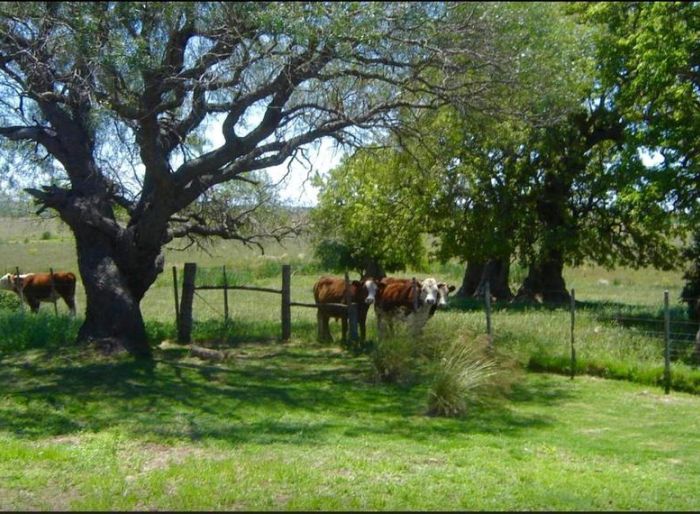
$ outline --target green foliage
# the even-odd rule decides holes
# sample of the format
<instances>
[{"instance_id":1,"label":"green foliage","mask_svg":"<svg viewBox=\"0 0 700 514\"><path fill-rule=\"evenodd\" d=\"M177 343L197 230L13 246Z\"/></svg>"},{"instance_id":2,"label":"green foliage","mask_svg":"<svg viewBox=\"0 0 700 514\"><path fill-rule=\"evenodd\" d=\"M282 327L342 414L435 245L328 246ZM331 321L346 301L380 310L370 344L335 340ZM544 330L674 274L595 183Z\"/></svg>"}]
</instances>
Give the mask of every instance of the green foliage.
<instances>
[{"instance_id":1,"label":"green foliage","mask_svg":"<svg viewBox=\"0 0 700 514\"><path fill-rule=\"evenodd\" d=\"M421 181L402 172L405 168L405 157L386 149L379 155L374 155L370 152L360 151L345 159L341 165L329 173L327 178L320 182L319 201L311 216L318 255L322 257L335 245L346 252L339 257L339 263L351 264L354 269L363 270L370 261L378 262L387 271L403 270L408 266L418 269L424 269L427 263L427 255L423 240L425 229L425 213L421 211L420 198L428 196L432 187L429 181Z\"/></svg>"},{"instance_id":2,"label":"green foliage","mask_svg":"<svg viewBox=\"0 0 700 514\"><path fill-rule=\"evenodd\" d=\"M370 356L376 380L390 384L408 385L417 379L416 366L416 340L399 330L395 334L379 339L370 350Z\"/></svg>"},{"instance_id":3,"label":"green foliage","mask_svg":"<svg viewBox=\"0 0 700 514\"><path fill-rule=\"evenodd\" d=\"M700 320L700 230L696 230L694 237L693 244L686 249L684 256L688 259L689 264L683 276L686 282L680 296L687 305L689 319Z\"/></svg>"},{"instance_id":4,"label":"green foliage","mask_svg":"<svg viewBox=\"0 0 700 514\"><path fill-rule=\"evenodd\" d=\"M27 312L10 312L0 309L0 332L3 336L0 340L0 352L19 352L31 349L59 349L73 345L76 338L80 322L67 316L56 316L52 313L31 314Z\"/></svg>"},{"instance_id":5,"label":"green foliage","mask_svg":"<svg viewBox=\"0 0 700 514\"><path fill-rule=\"evenodd\" d=\"M16 311L20 310L21 306L21 302L18 296L14 292L4 291L0 291L0 311Z\"/></svg>"},{"instance_id":6,"label":"green foliage","mask_svg":"<svg viewBox=\"0 0 700 514\"><path fill-rule=\"evenodd\" d=\"M322 239L317 244L314 250L315 257L319 262L320 268L331 270L335 272L342 272L349 269L358 270L362 270L364 263L353 259L352 253L352 249L345 243L338 241Z\"/></svg>"}]
</instances>

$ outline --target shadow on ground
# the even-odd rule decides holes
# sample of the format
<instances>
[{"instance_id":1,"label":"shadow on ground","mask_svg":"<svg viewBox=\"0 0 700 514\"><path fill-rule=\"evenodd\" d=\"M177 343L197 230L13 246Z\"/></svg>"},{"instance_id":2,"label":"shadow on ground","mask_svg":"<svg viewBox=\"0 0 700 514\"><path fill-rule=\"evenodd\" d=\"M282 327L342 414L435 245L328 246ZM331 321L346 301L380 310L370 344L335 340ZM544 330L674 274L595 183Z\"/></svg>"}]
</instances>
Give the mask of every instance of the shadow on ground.
<instances>
[{"instance_id":1,"label":"shadow on ground","mask_svg":"<svg viewBox=\"0 0 700 514\"><path fill-rule=\"evenodd\" d=\"M155 361L144 363L130 361L102 362L82 358L73 350L51 355L41 354L30 359L25 353L3 358L0 373L0 427L22 437L39 438L112 429L123 430L143 439L170 438L192 440L207 438L232 442L316 444L332 437L358 437L383 433L415 440L424 440L468 434L496 432L516 436L524 430L547 426L552 423L548 416L525 414L517 408L519 404L555 405L573 395L570 388L542 377L531 378L515 387L507 403L502 401L497 406L473 408L466 419L429 418L424 415L427 390L425 386L403 387L374 383L371 377L371 364L366 356L354 356L335 347L271 343L235 345L225 363L206 364L177 351L156 351Z\"/></svg>"}]
</instances>

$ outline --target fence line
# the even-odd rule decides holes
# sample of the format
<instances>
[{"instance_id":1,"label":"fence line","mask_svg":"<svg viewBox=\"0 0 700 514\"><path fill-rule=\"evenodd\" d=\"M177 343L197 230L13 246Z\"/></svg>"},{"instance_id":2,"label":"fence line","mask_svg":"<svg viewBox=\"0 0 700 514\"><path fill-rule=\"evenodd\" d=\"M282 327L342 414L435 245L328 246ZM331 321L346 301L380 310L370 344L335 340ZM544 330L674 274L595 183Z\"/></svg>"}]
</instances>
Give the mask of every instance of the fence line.
<instances>
[{"instance_id":1,"label":"fence line","mask_svg":"<svg viewBox=\"0 0 700 514\"><path fill-rule=\"evenodd\" d=\"M673 321L670 315L669 292L665 289L663 304L663 319L642 318L629 316L615 315L608 317L597 317L597 320L604 322L608 321L624 326L624 322L645 323L656 323L663 324L662 330L635 330L636 334L662 339L664 352L664 366L663 381L665 394L670 394L671 376L671 356L687 355L688 350L694 346L693 353L700 361L700 329L699 322L687 321ZM571 318L570 333L570 374L572 381L575 375L576 364L575 329L575 321L576 303L575 290L571 289L570 294L569 310ZM486 329L490 346L493 344L493 327L491 309L491 298L488 280L484 286L483 302L486 319ZM672 332L671 327L681 325L697 328L697 333L681 332ZM681 298L682 302L700 300L700 298ZM674 347L672 343L682 344L683 348ZM561 291L548 291L552 292L563 292Z\"/></svg>"},{"instance_id":2,"label":"fence line","mask_svg":"<svg viewBox=\"0 0 700 514\"><path fill-rule=\"evenodd\" d=\"M291 338L291 307L319 308L320 306L346 309L349 326L349 337L351 342L355 342L358 338L358 323L357 304L352 302L350 296L350 282L346 271L345 275L346 291L345 303L329 303L319 304L315 303L295 302L291 300L291 265L282 265L282 289L244 285L228 285L225 265L223 269L224 285L196 285L196 263L185 263L181 298L178 304L177 275L177 268L173 266L175 304L176 308L176 321L178 329L178 342L185 343L190 343L193 320L192 316L193 300L195 295L201 299L213 310L217 311L196 291L203 290L224 290L224 319L226 324L229 318L228 295L228 290L241 290L277 294L281 294L281 340L286 341Z\"/></svg>"}]
</instances>

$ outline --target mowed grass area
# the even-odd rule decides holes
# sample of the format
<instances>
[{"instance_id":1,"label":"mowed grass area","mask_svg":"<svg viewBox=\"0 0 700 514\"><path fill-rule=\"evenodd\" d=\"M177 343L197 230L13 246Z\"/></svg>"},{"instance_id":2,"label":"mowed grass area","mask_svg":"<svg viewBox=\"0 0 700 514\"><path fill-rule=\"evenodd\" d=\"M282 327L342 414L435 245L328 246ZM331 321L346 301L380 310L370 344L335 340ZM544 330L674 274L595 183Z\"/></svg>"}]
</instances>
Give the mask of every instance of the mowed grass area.
<instances>
[{"instance_id":1,"label":"mowed grass area","mask_svg":"<svg viewBox=\"0 0 700 514\"><path fill-rule=\"evenodd\" d=\"M316 318L314 309L292 308L292 341L280 343L280 299L279 295L230 290L231 325L223 329L223 292L201 291L195 298L195 340L201 344L227 350L229 359L214 363L191 357L186 350L156 348L157 342L175 337L171 266L196 261L203 270L199 283L214 281L222 264L236 283L279 288L279 265L292 263L292 300L311 303L313 281L324 272L313 265L307 243L295 242L283 247L271 244L264 256L229 242L211 248L211 253L167 251L166 269L141 303L156 354L152 367L98 356L71 345L84 304L84 292L78 287L79 319L73 322L44 305L39 316L0 311L0 489L0 510L698 510L700 485L700 397L675 390L666 397L658 379L663 372L662 341L651 329L614 322L616 314L659 317L664 288L670 290L675 321L686 315L677 300L682 285L681 272L584 269L566 270L567 284L582 302L577 317L577 349L582 372L646 382L642 384L581 375L572 380L560 375L522 371L506 396L471 406L465 419L427 417L428 375L419 368L413 380L400 386L376 382L368 354L353 355L336 345L316 344ZM493 306L494 345L524 370L549 367L564 373L569 350L569 312L564 308ZM54 221L6 220L0 227L0 270L42 271L50 268L77 271L72 237ZM440 312L427 324L423 341L461 336L473 341L486 331L485 316L478 302L454 301L449 310ZM414 272L417 277L432 275L458 286L463 269L457 264L434 267L430 272ZM676 354L672 368L675 379L693 381L699 371ZM368 339L377 339L373 312L368 319ZM339 337L339 324L332 323L333 335Z\"/></svg>"}]
</instances>

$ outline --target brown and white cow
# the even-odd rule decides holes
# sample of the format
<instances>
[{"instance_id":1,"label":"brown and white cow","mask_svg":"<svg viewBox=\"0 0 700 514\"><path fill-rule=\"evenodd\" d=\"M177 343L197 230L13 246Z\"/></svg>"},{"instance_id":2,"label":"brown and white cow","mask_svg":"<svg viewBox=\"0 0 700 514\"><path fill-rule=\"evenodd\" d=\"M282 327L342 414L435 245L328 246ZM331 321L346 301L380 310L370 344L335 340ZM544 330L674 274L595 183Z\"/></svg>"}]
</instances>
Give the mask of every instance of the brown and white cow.
<instances>
[{"instance_id":1,"label":"brown and white cow","mask_svg":"<svg viewBox=\"0 0 700 514\"><path fill-rule=\"evenodd\" d=\"M371 277L364 277L359 281L355 280L350 283L350 301L358 305L358 323L360 331L360 340L365 342L366 332L366 320L369 307L374 301L378 288L376 281ZM341 304L345 302L345 294L346 284L343 278L325 276L320 278L315 284L313 288L315 303L320 304ZM318 308L317 315L319 335L319 341L324 342L332 341L329 326L329 317L340 319L342 324L342 341L346 343L348 330L347 317L347 310L343 307L324 305Z\"/></svg>"},{"instance_id":2,"label":"brown and white cow","mask_svg":"<svg viewBox=\"0 0 700 514\"><path fill-rule=\"evenodd\" d=\"M17 276L9 273L0 278L0 289L13 291L19 296L21 301L26 302L34 313L38 312L41 302L55 302L59 297L63 299L67 305L72 316L76 315L75 299L76 277L72 272L54 272L53 274L47 273L34 273L20 274L18 284Z\"/></svg>"},{"instance_id":3,"label":"brown and white cow","mask_svg":"<svg viewBox=\"0 0 700 514\"><path fill-rule=\"evenodd\" d=\"M437 303L432 306L429 312L429 317L432 317L438 308L445 308L448 304L449 294L457 288L453 285L449 285L441 281L438 285L439 294ZM390 283L395 283L412 284L412 279L399 278L393 277L384 277L379 283L381 289ZM421 281L417 281L417 285L419 285Z\"/></svg>"},{"instance_id":4,"label":"brown and white cow","mask_svg":"<svg viewBox=\"0 0 700 514\"><path fill-rule=\"evenodd\" d=\"M386 277L380 282L379 293L375 302L375 312L377 319L379 338L384 339L388 327L389 332L393 332L394 321L406 322L414 335L419 334L426 322L440 305L446 305L449 292L454 290L454 286L448 286L444 284L439 284L435 278L427 278L416 282L415 291L412 279L401 279Z\"/></svg>"}]
</instances>

